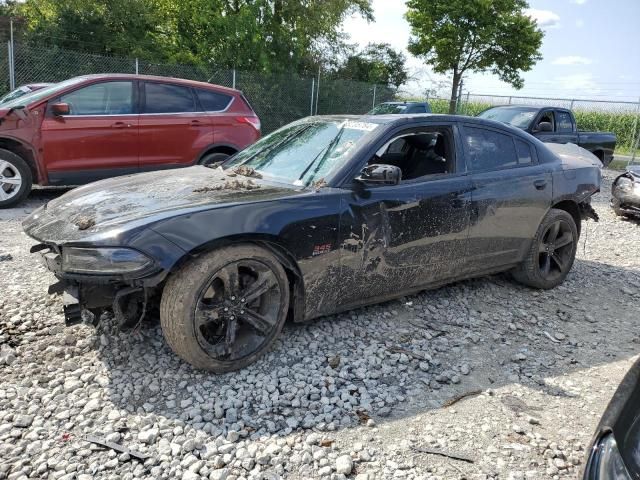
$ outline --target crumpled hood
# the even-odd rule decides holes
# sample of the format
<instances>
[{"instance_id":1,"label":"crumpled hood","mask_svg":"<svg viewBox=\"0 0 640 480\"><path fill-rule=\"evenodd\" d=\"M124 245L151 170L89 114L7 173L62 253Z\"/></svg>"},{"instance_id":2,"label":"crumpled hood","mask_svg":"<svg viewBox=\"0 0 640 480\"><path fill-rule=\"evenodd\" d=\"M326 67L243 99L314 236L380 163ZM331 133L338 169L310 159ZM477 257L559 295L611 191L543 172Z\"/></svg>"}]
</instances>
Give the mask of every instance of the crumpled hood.
<instances>
[{"instance_id":1,"label":"crumpled hood","mask_svg":"<svg viewBox=\"0 0 640 480\"><path fill-rule=\"evenodd\" d=\"M165 170L120 177L97 182L72 190L32 213L23 223L23 228L28 235L42 242L58 244L73 241L93 240L98 235L117 228L130 229L146 225L177 214L206 209L225 204L273 199L302 193L291 188L277 187L262 180L238 175L234 177L231 172L199 166L181 169Z\"/></svg>"},{"instance_id":2,"label":"crumpled hood","mask_svg":"<svg viewBox=\"0 0 640 480\"><path fill-rule=\"evenodd\" d=\"M584 168L585 164L602 168L602 164L596 156L587 150L575 144L570 143L564 144L556 144L550 143L545 145L561 159L564 169L580 168Z\"/></svg>"}]
</instances>

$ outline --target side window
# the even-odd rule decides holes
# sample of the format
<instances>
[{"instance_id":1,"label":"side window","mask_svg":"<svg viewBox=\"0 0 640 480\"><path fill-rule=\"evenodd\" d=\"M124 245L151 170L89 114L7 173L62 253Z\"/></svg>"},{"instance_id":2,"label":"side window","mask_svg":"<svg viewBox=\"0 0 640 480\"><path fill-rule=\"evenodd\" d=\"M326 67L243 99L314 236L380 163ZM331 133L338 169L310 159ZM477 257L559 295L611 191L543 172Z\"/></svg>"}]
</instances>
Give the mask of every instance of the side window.
<instances>
[{"instance_id":1,"label":"side window","mask_svg":"<svg viewBox=\"0 0 640 480\"><path fill-rule=\"evenodd\" d=\"M427 113L425 106L415 106L411 109L410 113L418 114L423 113Z\"/></svg>"},{"instance_id":2,"label":"side window","mask_svg":"<svg viewBox=\"0 0 640 480\"><path fill-rule=\"evenodd\" d=\"M121 82L107 82L94 84L74 91L61 96L59 101L70 105L70 115L78 116L87 115L107 115L130 114L134 113L133 104L133 86L132 82L125 81Z\"/></svg>"},{"instance_id":3,"label":"side window","mask_svg":"<svg viewBox=\"0 0 640 480\"><path fill-rule=\"evenodd\" d=\"M519 163L513 138L509 135L481 128L464 126L464 139L466 150L470 163L470 167L472 171L482 171L513 167L518 165Z\"/></svg>"},{"instance_id":4,"label":"side window","mask_svg":"<svg viewBox=\"0 0 640 480\"><path fill-rule=\"evenodd\" d=\"M387 164L396 166L402 170L402 181L409 181L432 175L441 175L455 172L455 158L453 152L452 132L446 127L420 131L415 129L407 131L395 137L372 158L369 163Z\"/></svg>"},{"instance_id":5,"label":"side window","mask_svg":"<svg viewBox=\"0 0 640 480\"><path fill-rule=\"evenodd\" d=\"M538 125L544 122L551 123L554 132L555 131L554 114L552 111L548 110L544 112L543 113L539 121L538 120Z\"/></svg>"},{"instance_id":6,"label":"side window","mask_svg":"<svg viewBox=\"0 0 640 480\"><path fill-rule=\"evenodd\" d=\"M170 84L156 83L145 83L145 104L144 113L175 113L194 112L196 111L194 99L190 88Z\"/></svg>"},{"instance_id":7,"label":"side window","mask_svg":"<svg viewBox=\"0 0 640 480\"><path fill-rule=\"evenodd\" d=\"M201 105L204 110L210 112L217 112L225 110L229 105L233 97L229 95L208 90L197 89L196 92Z\"/></svg>"},{"instance_id":8,"label":"side window","mask_svg":"<svg viewBox=\"0 0 640 480\"><path fill-rule=\"evenodd\" d=\"M556 118L557 132L562 133L573 133L573 124L571 119L571 115L567 112L560 111L556 113Z\"/></svg>"},{"instance_id":9,"label":"side window","mask_svg":"<svg viewBox=\"0 0 640 480\"><path fill-rule=\"evenodd\" d=\"M517 139L515 140L518 159L518 165L528 165L533 163L531 150L531 146L526 142L522 140Z\"/></svg>"}]
</instances>

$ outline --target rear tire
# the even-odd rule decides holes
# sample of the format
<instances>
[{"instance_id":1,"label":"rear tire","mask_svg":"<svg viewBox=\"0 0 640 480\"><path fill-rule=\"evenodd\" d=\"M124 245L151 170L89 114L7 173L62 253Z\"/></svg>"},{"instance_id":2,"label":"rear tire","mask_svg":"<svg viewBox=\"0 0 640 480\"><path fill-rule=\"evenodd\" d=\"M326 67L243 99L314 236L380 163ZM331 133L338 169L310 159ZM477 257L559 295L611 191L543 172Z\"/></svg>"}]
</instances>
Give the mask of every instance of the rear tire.
<instances>
[{"instance_id":1,"label":"rear tire","mask_svg":"<svg viewBox=\"0 0 640 480\"><path fill-rule=\"evenodd\" d=\"M517 268L512 271L512 276L519 282L532 287L542 289L551 289L561 284L566 278L573 265L577 249L578 235L576 224L572 216L565 211L557 209L551 209L544 218L540 225L524 260Z\"/></svg>"},{"instance_id":2,"label":"rear tire","mask_svg":"<svg viewBox=\"0 0 640 480\"><path fill-rule=\"evenodd\" d=\"M0 149L0 209L12 207L23 201L29 194L32 188L33 179L31 170L27 163L20 157L14 153L4 149Z\"/></svg>"},{"instance_id":3,"label":"rear tire","mask_svg":"<svg viewBox=\"0 0 640 480\"><path fill-rule=\"evenodd\" d=\"M230 155L225 153L219 152L211 153L206 155L200 160L199 164L207 167L214 168L218 165L215 164L220 164L230 157Z\"/></svg>"},{"instance_id":4,"label":"rear tire","mask_svg":"<svg viewBox=\"0 0 640 480\"><path fill-rule=\"evenodd\" d=\"M289 306L289 283L284 269L276 257L267 250L251 244L240 244L217 249L191 261L170 277L165 285L160 307L160 319L164 336L171 349L180 357L195 367L217 373L224 373L240 369L253 363L271 347L284 326Z\"/></svg>"}]
</instances>

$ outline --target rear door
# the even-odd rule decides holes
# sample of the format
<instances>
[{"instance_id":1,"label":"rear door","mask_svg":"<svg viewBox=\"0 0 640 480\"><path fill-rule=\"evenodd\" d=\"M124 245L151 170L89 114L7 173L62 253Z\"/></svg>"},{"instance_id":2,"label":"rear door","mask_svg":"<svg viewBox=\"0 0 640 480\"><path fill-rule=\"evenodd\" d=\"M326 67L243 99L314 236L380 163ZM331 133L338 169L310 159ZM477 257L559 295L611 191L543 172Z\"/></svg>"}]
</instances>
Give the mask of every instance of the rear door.
<instances>
[{"instance_id":1,"label":"rear door","mask_svg":"<svg viewBox=\"0 0 640 480\"><path fill-rule=\"evenodd\" d=\"M519 262L527 251L541 221L552 204L552 178L549 166L538 163L534 145L520 137L501 130L466 124L462 135L467 163L472 173L473 185L471 223L469 231L469 249L468 270L475 273L496 270Z\"/></svg>"},{"instance_id":2,"label":"rear door","mask_svg":"<svg viewBox=\"0 0 640 480\"><path fill-rule=\"evenodd\" d=\"M135 81L121 80L100 82L81 87L50 101L41 127L43 158L51 184L80 184L95 180L138 171L138 120ZM51 112L51 105L60 102L67 103L71 109L68 115L56 116Z\"/></svg>"},{"instance_id":3,"label":"rear door","mask_svg":"<svg viewBox=\"0 0 640 480\"><path fill-rule=\"evenodd\" d=\"M572 116L570 112L566 110L555 110L555 121L556 134L552 141L554 143L578 143L578 138L577 129Z\"/></svg>"},{"instance_id":4,"label":"rear door","mask_svg":"<svg viewBox=\"0 0 640 480\"><path fill-rule=\"evenodd\" d=\"M142 87L142 108L139 127L140 155L140 170L183 167L194 164L205 149L213 143L213 131L210 117L202 108L192 88L184 85L152 81L144 81Z\"/></svg>"}]
</instances>

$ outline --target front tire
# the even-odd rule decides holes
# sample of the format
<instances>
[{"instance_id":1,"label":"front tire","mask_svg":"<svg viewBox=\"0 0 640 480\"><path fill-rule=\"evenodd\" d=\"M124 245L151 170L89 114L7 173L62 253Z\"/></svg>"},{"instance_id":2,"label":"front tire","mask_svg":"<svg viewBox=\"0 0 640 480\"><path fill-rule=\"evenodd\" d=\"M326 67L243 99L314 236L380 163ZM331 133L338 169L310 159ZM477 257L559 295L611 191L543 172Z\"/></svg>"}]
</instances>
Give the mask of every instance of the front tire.
<instances>
[{"instance_id":1,"label":"front tire","mask_svg":"<svg viewBox=\"0 0 640 480\"><path fill-rule=\"evenodd\" d=\"M542 289L551 289L561 284L565 279L573 265L577 249L578 231L573 217L565 211L557 209L551 209L543 219L532 242L531 246L523 262L512 272L512 276L519 282L532 287Z\"/></svg>"},{"instance_id":2,"label":"front tire","mask_svg":"<svg viewBox=\"0 0 640 480\"><path fill-rule=\"evenodd\" d=\"M160 318L164 336L171 349L180 357L195 367L217 373L224 373L240 369L253 363L269 349L284 326L289 306L289 285L285 271L275 256L263 248L249 244L240 244L217 249L191 261L169 278L165 286L160 307Z\"/></svg>"},{"instance_id":3,"label":"front tire","mask_svg":"<svg viewBox=\"0 0 640 480\"><path fill-rule=\"evenodd\" d=\"M25 161L13 152L4 149L0 149L0 208L8 208L18 204L24 200L29 194L31 190L33 179L31 170Z\"/></svg>"}]
</instances>

